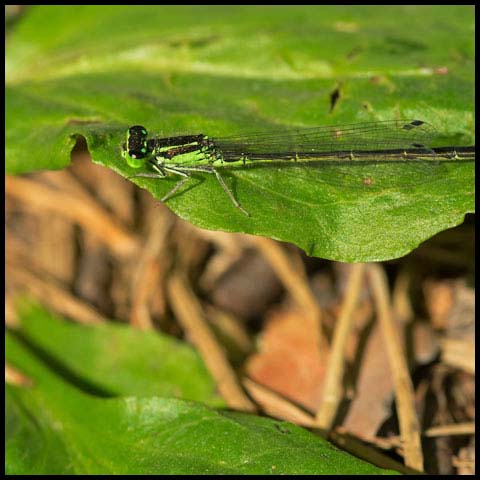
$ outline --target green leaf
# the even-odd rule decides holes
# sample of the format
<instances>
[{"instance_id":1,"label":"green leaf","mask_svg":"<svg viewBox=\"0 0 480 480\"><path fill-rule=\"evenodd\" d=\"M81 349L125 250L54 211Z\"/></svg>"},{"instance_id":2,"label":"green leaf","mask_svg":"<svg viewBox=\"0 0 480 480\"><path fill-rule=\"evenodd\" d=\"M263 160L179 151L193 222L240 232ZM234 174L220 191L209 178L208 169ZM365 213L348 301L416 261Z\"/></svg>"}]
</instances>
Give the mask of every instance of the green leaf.
<instances>
[{"instance_id":1,"label":"green leaf","mask_svg":"<svg viewBox=\"0 0 480 480\"><path fill-rule=\"evenodd\" d=\"M126 325L115 323L107 323L95 326L85 326L59 319L33 302L24 300L17 305L21 314L21 338L38 355L44 358L51 366L87 392L103 396L131 395L144 396L154 395L200 401L215 406L225 406L215 392L215 384L199 356L192 347L160 332L135 330Z\"/></svg>"},{"instance_id":2,"label":"green leaf","mask_svg":"<svg viewBox=\"0 0 480 480\"><path fill-rule=\"evenodd\" d=\"M34 387L22 388L6 385L6 416L5 445L7 474L350 474L378 474L395 472L380 469L347 454L306 430L288 423L245 414L212 409L199 403L158 396L145 396L149 389L145 384L150 380L161 393L165 383L162 367L158 372L158 379L153 378L151 369L136 367L136 374L145 378L112 381L111 357L118 360L117 369L122 370L129 365L116 350L122 349L130 334L131 350L148 364L161 363L163 350L155 352L151 349L153 341L144 336L145 349L155 357L146 360L138 343L138 333L128 329L121 333L101 327L77 327L71 330L37 307L25 305L19 311L24 334L6 332L6 356L9 364L31 379ZM128 390L138 387L136 395L107 398L103 393L108 390ZM177 347L178 363L186 360L185 352ZM178 375L178 390L185 390L184 379ZM113 333L110 342L101 340L108 333ZM40 334L53 337L43 342ZM84 360L88 365L76 365ZM40 327L31 326L38 321ZM49 331L43 330L49 323ZM93 380L97 388L91 388ZM90 372L98 368L99 373Z\"/></svg>"},{"instance_id":3,"label":"green leaf","mask_svg":"<svg viewBox=\"0 0 480 480\"><path fill-rule=\"evenodd\" d=\"M77 135L85 135L93 160L127 177L138 173L126 165L120 153L127 126L142 124L154 135L165 136L199 133L216 136L291 126L300 127L403 118L424 120L434 125L439 133L438 145L467 145L473 143L474 105L474 9L469 6L391 6L385 7L329 6L277 7L243 6L43 6L30 9L8 40L6 63L6 169L10 174L68 166L70 151ZM391 259L404 255L437 232L461 223L466 213L474 211L474 162L443 162L439 165L320 165L303 169L293 165L284 166L223 169L222 173L237 199L252 216L248 218L236 209L213 176L200 173L166 202L179 216L201 227L263 235L297 244L310 255L350 262ZM136 183L149 190L156 199L162 198L179 179L134 179ZM331 99L337 90L340 95L332 110Z\"/></svg>"}]
</instances>

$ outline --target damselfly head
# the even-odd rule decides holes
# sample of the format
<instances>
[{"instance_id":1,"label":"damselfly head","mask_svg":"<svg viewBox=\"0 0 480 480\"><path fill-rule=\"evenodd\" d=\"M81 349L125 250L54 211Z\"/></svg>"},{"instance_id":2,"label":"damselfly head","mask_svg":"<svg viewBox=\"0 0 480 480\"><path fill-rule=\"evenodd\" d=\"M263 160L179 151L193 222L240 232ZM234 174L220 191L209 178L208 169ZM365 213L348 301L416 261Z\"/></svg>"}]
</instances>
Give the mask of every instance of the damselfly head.
<instances>
[{"instance_id":1,"label":"damselfly head","mask_svg":"<svg viewBox=\"0 0 480 480\"><path fill-rule=\"evenodd\" d=\"M124 144L122 154L123 156L131 167L137 168L143 165L143 160L149 153L147 143L147 130L142 126L136 125L129 128L126 133L126 144Z\"/></svg>"}]
</instances>

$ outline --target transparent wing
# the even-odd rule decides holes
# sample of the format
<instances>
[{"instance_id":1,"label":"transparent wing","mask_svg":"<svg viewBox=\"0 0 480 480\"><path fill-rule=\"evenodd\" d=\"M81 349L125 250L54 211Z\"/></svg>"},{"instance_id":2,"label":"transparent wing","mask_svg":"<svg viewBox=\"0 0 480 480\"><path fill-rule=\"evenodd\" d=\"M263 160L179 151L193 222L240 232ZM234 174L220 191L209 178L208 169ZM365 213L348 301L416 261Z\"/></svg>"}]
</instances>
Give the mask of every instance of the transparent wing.
<instances>
[{"instance_id":1,"label":"transparent wing","mask_svg":"<svg viewBox=\"0 0 480 480\"><path fill-rule=\"evenodd\" d=\"M346 153L354 153L367 154L373 160L381 159L388 151L397 150L417 151L424 153L430 151L429 146L436 135L434 128L427 123L420 120L394 120L391 121L372 122L301 129L291 129L283 131L238 135L211 139L213 143L222 153L225 161L233 161L243 156L251 160L262 159L286 159L296 155L307 157L323 156L337 151L339 156Z\"/></svg>"}]
</instances>

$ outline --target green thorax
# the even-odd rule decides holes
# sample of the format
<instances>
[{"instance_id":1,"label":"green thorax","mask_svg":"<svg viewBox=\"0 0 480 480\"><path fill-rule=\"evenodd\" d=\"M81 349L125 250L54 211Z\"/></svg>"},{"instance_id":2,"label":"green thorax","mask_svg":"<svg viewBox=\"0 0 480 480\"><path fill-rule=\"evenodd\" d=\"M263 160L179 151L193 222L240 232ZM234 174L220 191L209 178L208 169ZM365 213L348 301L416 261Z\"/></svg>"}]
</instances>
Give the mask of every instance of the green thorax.
<instances>
[{"instance_id":1,"label":"green thorax","mask_svg":"<svg viewBox=\"0 0 480 480\"><path fill-rule=\"evenodd\" d=\"M212 164L220 164L222 160L221 154L215 147L213 143L208 140L207 136L199 135L192 141L185 143L185 139L192 140L192 137L178 137L165 140L165 139L155 142L152 151L152 155L158 162L162 162L166 165L179 166L190 166Z\"/></svg>"}]
</instances>

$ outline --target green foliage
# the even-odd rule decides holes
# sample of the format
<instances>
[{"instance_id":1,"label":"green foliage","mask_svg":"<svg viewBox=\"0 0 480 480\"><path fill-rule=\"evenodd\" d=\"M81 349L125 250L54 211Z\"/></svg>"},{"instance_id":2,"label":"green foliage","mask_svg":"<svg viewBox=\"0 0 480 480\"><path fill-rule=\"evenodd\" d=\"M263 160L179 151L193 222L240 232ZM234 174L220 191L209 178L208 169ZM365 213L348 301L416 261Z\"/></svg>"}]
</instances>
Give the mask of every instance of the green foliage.
<instances>
[{"instance_id":1,"label":"green foliage","mask_svg":"<svg viewBox=\"0 0 480 480\"><path fill-rule=\"evenodd\" d=\"M200 401L213 406L219 406L224 404L215 393L215 385L199 356L191 347L175 339L157 332L135 330L126 325L114 323L86 327L59 319L43 310L27 303L22 306L22 337L35 352L40 355L45 352L46 360L54 366L61 365L64 373L76 381L81 382L82 387L91 393L102 396L133 395L147 396L154 395Z\"/></svg>"},{"instance_id":2,"label":"green foliage","mask_svg":"<svg viewBox=\"0 0 480 480\"><path fill-rule=\"evenodd\" d=\"M135 173L120 156L125 129L132 124L144 124L151 133L164 136L199 133L215 136L287 126L311 126L402 118L426 120L437 128L441 145L469 144L473 141L474 107L474 9L470 6L315 6L293 7L233 6L43 6L30 9L16 26L7 42L6 75L6 171L11 174L68 166L69 154L78 134L86 137L93 160L127 177ZM181 217L201 227L257 234L295 243L310 255L350 262L388 259L404 255L435 233L461 223L466 212L473 212L474 162L423 166L407 165L312 166L306 171L296 167L235 169L222 172L241 204L252 214L249 219L235 209L214 177L200 173L167 203ZM179 179L138 179L133 180L159 200ZM331 99L335 90L341 94L332 110ZM373 185L364 185L364 178L373 179Z\"/></svg>"},{"instance_id":3,"label":"green foliage","mask_svg":"<svg viewBox=\"0 0 480 480\"><path fill-rule=\"evenodd\" d=\"M193 351L174 340L152 332L142 333L113 325L87 327L64 323L33 304L23 303L20 308L21 330L15 333L6 332L6 361L33 380L33 387L6 386L6 474L378 474L395 472L379 469L339 450L324 440L301 428L288 423L245 414L216 410L184 398L211 401L212 382ZM172 395L172 389L176 389L177 399L165 397Z\"/></svg>"}]
</instances>

